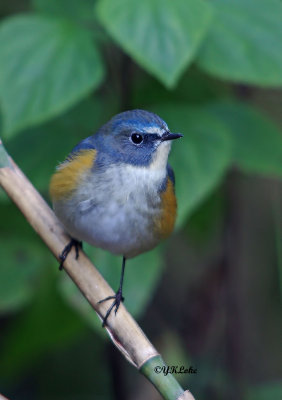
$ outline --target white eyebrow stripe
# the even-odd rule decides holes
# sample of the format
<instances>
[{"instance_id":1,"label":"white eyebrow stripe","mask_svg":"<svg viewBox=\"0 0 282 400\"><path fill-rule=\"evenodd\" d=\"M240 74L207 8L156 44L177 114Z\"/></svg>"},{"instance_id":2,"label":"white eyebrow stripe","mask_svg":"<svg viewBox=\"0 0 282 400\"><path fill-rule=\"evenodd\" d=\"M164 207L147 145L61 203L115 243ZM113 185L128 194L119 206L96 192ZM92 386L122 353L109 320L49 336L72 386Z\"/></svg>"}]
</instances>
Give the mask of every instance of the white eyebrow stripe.
<instances>
[{"instance_id":1,"label":"white eyebrow stripe","mask_svg":"<svg viewBox=\"0 0 282 400\"><path fill-rule=\"evenodd\" d=\"M163 128L161 128L156 126L152 126L150 127L146 127L145 130L146 133L155 134L157 134L162 135L166 130Z\"/></svg>"}]
</instances>

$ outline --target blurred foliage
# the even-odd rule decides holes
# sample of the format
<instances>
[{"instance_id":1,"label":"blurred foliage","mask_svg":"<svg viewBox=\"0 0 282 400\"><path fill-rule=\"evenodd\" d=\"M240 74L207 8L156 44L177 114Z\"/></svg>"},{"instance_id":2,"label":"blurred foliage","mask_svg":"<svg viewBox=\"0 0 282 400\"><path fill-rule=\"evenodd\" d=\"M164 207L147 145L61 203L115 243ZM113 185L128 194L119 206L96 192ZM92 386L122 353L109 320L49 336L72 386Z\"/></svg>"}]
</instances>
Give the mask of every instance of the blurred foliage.
<instances>
[{"instance_id":1,"label":"blurred foliage","mask_svg":"<svg viewBox=\"0 0 282 400\"><path fill-rule=\"evenodd\" d=\"M198 48L209 26L211 19L212 10L207 2L195 0L176 0L172 2L168 0L144 0L140 2L133 2L129 0L122 0L115 2L108 0L98 1L96 9L99 20L115 41L142 66L157 77L168 87L175 86L177 80L182 72L193 59Z\"/></svg>"},{"instance_id":2,"label":"blurred foliage","mask_svg":"<svg viewBox=\"0 0 282 400\"><path fill-rule=\"evenodd\" d=\"M281 46L281 40L282 30L281 23L282 5L280 0L213 0L212 4L215 10L215 17L207 39L203 45L199 53L198 62L201 67L208 72L222 78L231 79L234 81L255 84L263 86L278 85L282 85L281 65L282 61Z\"/></svg>"},{"instance_id":3,"label":"blurred foliage","mask_svg":"<svg viewBox=\"0 0 282 400\"><path fill-rule=\"evenodd\" d=\"M199 398L220 399L281 399L281 347L282 251L281 199L282 153L281 117L262 98L274 94L282 104L282 4L280 0L143 0L83 0L45 0L15 1L2 0L0 7L0 136L8 151L40 192L48 199L48 183L55 166L62 161L76 143L94 132L115 113L130 108L144 108L160 114L173 131L184 133L183 139L174 145L170 159L176 175L176 189L179 206L176 235L153 251L131 260L126 271L125 287L126 307L142 322L142 326L170 364L197 368L197 375L176 376ZM3 191L0 195L0 386L8 397L22 399L76 398L85 399L158 399L154 389L135 374L109 345L100 321L67 276L57 273L57 263ZM85 249L104 276L114 288L118 285L121 259L86 244ZM7 163L0 144L0 166Z\"/></svg>"}]
</instances>

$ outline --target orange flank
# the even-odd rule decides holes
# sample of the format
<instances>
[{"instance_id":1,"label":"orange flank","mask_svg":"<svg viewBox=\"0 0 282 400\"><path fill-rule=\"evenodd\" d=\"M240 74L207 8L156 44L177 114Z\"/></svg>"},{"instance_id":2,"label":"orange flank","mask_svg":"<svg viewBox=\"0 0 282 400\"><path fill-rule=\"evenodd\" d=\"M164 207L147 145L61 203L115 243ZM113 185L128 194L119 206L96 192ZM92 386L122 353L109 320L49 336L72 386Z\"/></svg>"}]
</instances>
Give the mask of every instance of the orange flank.
<instances>
[{"instance_id":1,"label":"orange flank","mask_svg":"<svg viewBox=\"0 0 282 400\"><path fill-rule=\"evenodd\" d=\"M170 235L173 230L176 217L176 213L177 207L176 199L174 191L174 187L172 182L168 177L167 185L165 191L161 195L161 202L162 212L160 217L155 221L156 225L155 226L156 230L161 237L165 238Z\"/></svg>"},{"instance_id":2,"label":"orange flank","mask_svg":"<svg viewBox=\"0 0 282 400\"><path fill-rule=\"evenodd\" d=\"M95 159L96 154L96 150L92 149L90 150L82 150L69 161L66 161L60 165L58 169L54 174L51 179L49 188L51 197L54 201L70 196L76 188L80 179L85 172L92 167Z\"/></svg>"}]
</instances>

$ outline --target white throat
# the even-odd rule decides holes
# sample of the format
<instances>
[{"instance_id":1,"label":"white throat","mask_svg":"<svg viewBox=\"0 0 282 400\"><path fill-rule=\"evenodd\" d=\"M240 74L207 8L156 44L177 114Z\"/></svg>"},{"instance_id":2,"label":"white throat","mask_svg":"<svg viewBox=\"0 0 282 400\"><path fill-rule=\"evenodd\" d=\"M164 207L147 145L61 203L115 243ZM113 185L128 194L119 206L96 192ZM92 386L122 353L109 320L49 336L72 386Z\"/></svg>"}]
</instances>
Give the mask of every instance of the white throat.
<instances>
[{"instance_id":1,"label":"white throat","mask_svg":"<svg viewBox=\"0 0 282 400\"><path fill-rule=\"evenodd\" d=\"M171 148L171 142L169 141L164 141L159 145L154 154L153 159L149 167L150 170L164 170L166 171L167 162L169 153Z\"/></svg>"}]
</instances>

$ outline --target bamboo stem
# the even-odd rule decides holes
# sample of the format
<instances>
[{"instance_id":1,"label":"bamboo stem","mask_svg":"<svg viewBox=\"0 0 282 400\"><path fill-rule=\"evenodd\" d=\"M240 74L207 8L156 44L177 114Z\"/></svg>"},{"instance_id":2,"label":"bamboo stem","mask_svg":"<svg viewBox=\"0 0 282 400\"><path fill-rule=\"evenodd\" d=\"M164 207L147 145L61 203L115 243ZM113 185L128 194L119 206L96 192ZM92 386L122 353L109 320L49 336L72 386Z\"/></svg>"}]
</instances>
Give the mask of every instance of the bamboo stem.
<instances>
[{"instance_id":1,"label":"bamboo stem","mask_svg":"<svg viewBox=\"0 0 282 400\"><path fill-rule=\"evenodd\" d=\"M162 393L164 399L167 400L173 399L182 400L193 400L194 398L189 391L182 392L183 390L173 375L168 372L168 367L165 363L160 355L153 357L149 360L140 368L140 372L149 379L159 392Z\"/></svg>"},{"instance_id":2,"label":"bamboo stem","mask_svg":"<svg viewBox=\"0 0 282 400\"><path fill-rule=\"evenodd\" d=\"M64 228L48 205L14 162L7 154L0 140L0 184L22 212L28 221L53 253L57 259L62 250L70 240L69 236L65 233ZM159 355L157 351L147 338L135 321L127 311L122 303L117 314L111 313L107 321L106 329L112 340L122 353L136 368L141 369L142 373L152 381L165 399L173 400L186 399L184 392L173 377L169 384L159 383L154 383L153 375L148 373L150 366L149 361ZM64 269L75 283L102 320L108 309L108 304L104 303L99 304L99 300L114 294L113 290L109 286L98 271L93 265L85 254L81 250L77 261L75 258L75 250L73 249L67 258L64 263ZM165 397L165 394L174 379L174 385L179 387L174 397ZM194 397L186 397L190 400Z\"/></svg>"}]
</instances>

